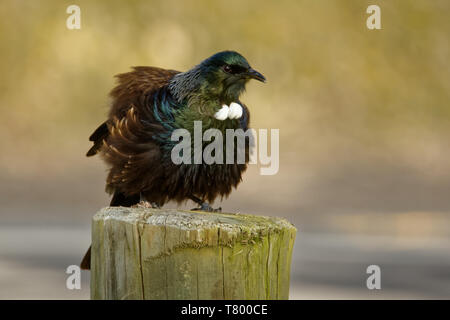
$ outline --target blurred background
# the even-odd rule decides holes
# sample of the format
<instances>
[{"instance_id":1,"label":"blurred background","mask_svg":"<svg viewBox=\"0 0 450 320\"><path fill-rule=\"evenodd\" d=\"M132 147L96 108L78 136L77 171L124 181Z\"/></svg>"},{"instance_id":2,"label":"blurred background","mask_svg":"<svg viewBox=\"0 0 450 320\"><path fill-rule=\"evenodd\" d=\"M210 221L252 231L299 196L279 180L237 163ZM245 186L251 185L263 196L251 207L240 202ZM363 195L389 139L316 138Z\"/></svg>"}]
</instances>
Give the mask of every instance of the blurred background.
<instances>
[{"instance_id":1,"label":"blurred background","mask_svg":"<svg viewBox=\"0 0 450 320\"><path fill-rule=\"evenodd\" d=\"M95 212L110 202L104 190L106 168L99 158L84 158L89 147L88 136L105 118L109 104L108 93L114 85L113 76L137 65L151 65L184 71L217 51L228 49L239 51L268 79L267 85L251 82L242 100L252 109L252 128L280 128L280 170L275 176L261 176L257 166L250 167L237 191L219 205L226 211L286 217L299 229L294 251L291 278L291 299L374 298L450 298L450 87L449 0L374 1L354 0L203 1L48 1L3 0L0 9L0 299L89 299L89 272L82 272L82 289L70 291L65 286L67 266L79 263L90 242L90 219ZM382 30L368 30L366 8L371 4L380 5ZM381 290L368 290L366 269L371 263L381 267ZM68 30L66 7L76 3L81 9L81 30ZM188 203L181 208L193 208L194 204Z\"/></svg>"}]
</instances>

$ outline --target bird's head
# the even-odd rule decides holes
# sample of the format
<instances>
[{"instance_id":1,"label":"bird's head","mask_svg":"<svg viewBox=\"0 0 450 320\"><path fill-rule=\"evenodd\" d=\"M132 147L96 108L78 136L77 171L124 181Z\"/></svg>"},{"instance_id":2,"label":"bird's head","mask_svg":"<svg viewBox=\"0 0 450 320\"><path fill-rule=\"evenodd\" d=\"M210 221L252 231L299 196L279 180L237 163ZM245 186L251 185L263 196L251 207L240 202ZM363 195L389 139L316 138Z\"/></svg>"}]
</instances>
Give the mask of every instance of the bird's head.
<instances>
[{"instance_id":1,"label":"bird's head","mask_svg":"<svg viewBox=\"0 0 450 320\"><path fill-rule=\"evenodd\" d=\"M234 101L237 101L240 95L245 89L245 85L250 79L254 79L263 82L267 81L262 74L251 68L247 60L240 54L234 51L224 51L215 54L201 62L201 63L190 70L176 75L171 82L170 86L173 94L180 100L187 98L191 95L202 95L209 98L219 100L223 103L227 104Z\"/></svg>"}]
</instances>

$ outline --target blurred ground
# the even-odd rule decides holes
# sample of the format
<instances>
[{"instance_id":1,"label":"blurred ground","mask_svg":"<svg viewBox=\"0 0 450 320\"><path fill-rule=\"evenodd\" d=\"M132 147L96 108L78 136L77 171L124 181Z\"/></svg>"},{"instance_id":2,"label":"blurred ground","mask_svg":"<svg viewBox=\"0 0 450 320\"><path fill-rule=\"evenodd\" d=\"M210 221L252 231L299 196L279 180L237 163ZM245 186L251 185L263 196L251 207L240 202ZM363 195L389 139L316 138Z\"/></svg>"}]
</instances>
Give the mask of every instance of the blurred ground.
<instances>
[{"instance_id":1,"label":"blurred ground","mask_svg":"<svg viewBox=\"0 0 450 320\"><path fill-rule=\"evenodd\" d=\"M258 201L258 195L272 190L274 186L288 183L290 176L279 174L272 184L256 186L252 183L244 183L229 199L221 204L227 211L245 212L264 215L276 214L287 218L296 225L299 230L294 249L291 278L291 299L415 299L450 298L450 231L449 206L443 201L435 202L436 193L433 188L422 189L420 185L409 184L407 189L397 192L387 186L378 190L373 197L365 200L367 191L356 186L363 182L351 175L340 181L342 188L332 187L333 181L321 183L322 197L307 196L304 207L296 207L291 201L299 196L295 190L287 190L282 194L272 193L271 199L264 204ZM0 299L89 299L89 273L82 271L82 290L67 290L65 286L66 275L65 270L70 264L78 264L89 244L90 234L89 218L96 210L107 203L107 197L103 194L101 169L89 176L77 176L68 181L29 182L29 190L24 190L11 184L10 190L2 190L10 201L4 201L4 207L8 209L0 230ZM382 290L370 292L366 287L366 267L372 264L380 265L382 273ZM427 207L438 207L442 212L432 211L410 211L409 206L404 207L404 194L409 194L412 199L420 197L416 207L423 210ZM353 197L344 203L339 195L327 195L327 184L330 189L342 194L349 193ZM263 179L255 168L251 168L246 176L249 181ZM65 194L56 190L66 189L68 184L77 193ZM61 195L53 200L45 200L53 194ZM28 201L17 201L26 194ZM193 203L187 203L186 208L194 207ZM378 199L386 199L381 206ZM403 179L397 176L396 181Z\"/></svg>"},{"instance_id":2,"label":"blurred ground","mask_svg":"<svg viewBox=\"0 0 450 320\"><path fill-rule=\"evenodd\" d=\"M448 254L450 247L450 239L436 238L402 239L407 245L395 237L301 232L298 236L294 253L291 278L291 299L441 299L450 297L450 258ZM65 270L68 265L79 263L80 255L88 246L89 228L59 227L39 227L9 226L0 228L1 251L0 260L0 299L89 299L89 272L82 271L81 290L68 290L65 285L66 277ZM365 287L366 277L366 267L371 264L378 264L382 269L382 289L370 291Z\"/></svg>"},{"instance_id":3,"label":"blurred ground","mask_svg":"<svg viewBox=\"0 0 450 320\"><path fill-rule=\"evenodd\" d=\"M279 1L173 1L76 1L81 8L82 30L71 31L65 28L67 2L54 0L30 1L5 0L0 10L0 299L69 299L88 298L88 273L83 273L82 291L70 291L65 288L65 267L79 262L89 244L91 216L110 201L103 190L106 170L99 159L88 159L83 156L89 147L88 136L105 117L108 104L107 92L113 87L113 75L127 70L134 65L150 65L185 70L215 52L227 49L238 50L268 78L268 84L250 83L242 100L251 108L253 128L280 128L280 172L273 176L260 176L257 167L250 167L238 189L220 205L227 211L287 217L299 228L292 266L292 298L450 298L450 147L450 81L449 2L445 0L376 1L382 11L382 30L370 31L366 28L366 7L374 1L285 0ZM378 264L382 271L382 290L370 291L365 288L366 269L369 264Z\"/></svg>"}]
</instances>

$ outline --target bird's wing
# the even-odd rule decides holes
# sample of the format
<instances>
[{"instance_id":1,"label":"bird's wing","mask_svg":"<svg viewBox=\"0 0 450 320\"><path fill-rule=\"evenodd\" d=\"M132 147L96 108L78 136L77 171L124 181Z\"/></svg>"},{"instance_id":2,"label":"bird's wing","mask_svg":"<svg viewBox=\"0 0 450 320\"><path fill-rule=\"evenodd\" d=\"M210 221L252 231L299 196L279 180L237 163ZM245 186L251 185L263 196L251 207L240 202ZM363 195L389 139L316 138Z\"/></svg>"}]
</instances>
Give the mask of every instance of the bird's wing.
<instances>
[{"instance_id":1,"label":"bird's wing","mask_svg":"<svg viewBox=\"0 0 450 320\"><path fill-rule=\"evenodd\" d=\"M170 70L154 67L139 66L137 67L133 67L133 71L116 75L119 84L111 91L110 95L113 99L113 103L110 112L110 118L116 117L120 118L124 116L130 107L130 105L145 94L145 96L154 92L167 84L173 76L180 71Z\"/></svg>"},{"instance_id":2,"label":"bird's wing","mask_svg":"<svg viewBox=\"0 0 450 320\"><path fill-rule=\"evenodd\" d=\"M120 120L125 117L132 106L139 106L139 100L143 95L151 94L167 84L173 76L180 71L170 70L155 67L139 66L133 67L133 71L116 75L118 82L117 86L111 91L110 95L113 99L109 115L109 119L100 125L89 138L94 144L87 153L87 156L92 156L98 153L102 146L104 141L111 134L109 129L116 119Z\"/></svg>"}]
</instances>

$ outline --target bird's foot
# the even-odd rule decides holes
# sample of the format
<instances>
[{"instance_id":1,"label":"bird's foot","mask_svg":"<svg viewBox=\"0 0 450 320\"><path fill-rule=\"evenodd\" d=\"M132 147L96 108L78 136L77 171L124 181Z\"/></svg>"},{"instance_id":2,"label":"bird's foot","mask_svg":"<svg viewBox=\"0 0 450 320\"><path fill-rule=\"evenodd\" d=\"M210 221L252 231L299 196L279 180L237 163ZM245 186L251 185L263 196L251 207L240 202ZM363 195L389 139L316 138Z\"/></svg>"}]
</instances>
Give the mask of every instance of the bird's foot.
<instances>
[{"instance_id":1,"label":"bird's foot","mask_svg":"<svg viewBox=\"0 0 450 320\"><path fill-rule=\"evenodd\" d=\"M157 203L153 202L150 203L150 202L143 200L142 199L139 203L134 206L134 207L143 208L152 208L159 209L161 208Z\"/></svg>"},{"instance_id":2,"label":"bird's foot","mask_svg":"<svg viewBox=\"0 0 450 320\"><path fill-rule=\"evenodd\" d=\"M192 211L198 211L215 212L221 212L222 210L222 208L221 207L217 208L212 208L209 204L209 203L203 202L199 208L193 208Z\"/></svg>"}]
</instances>

